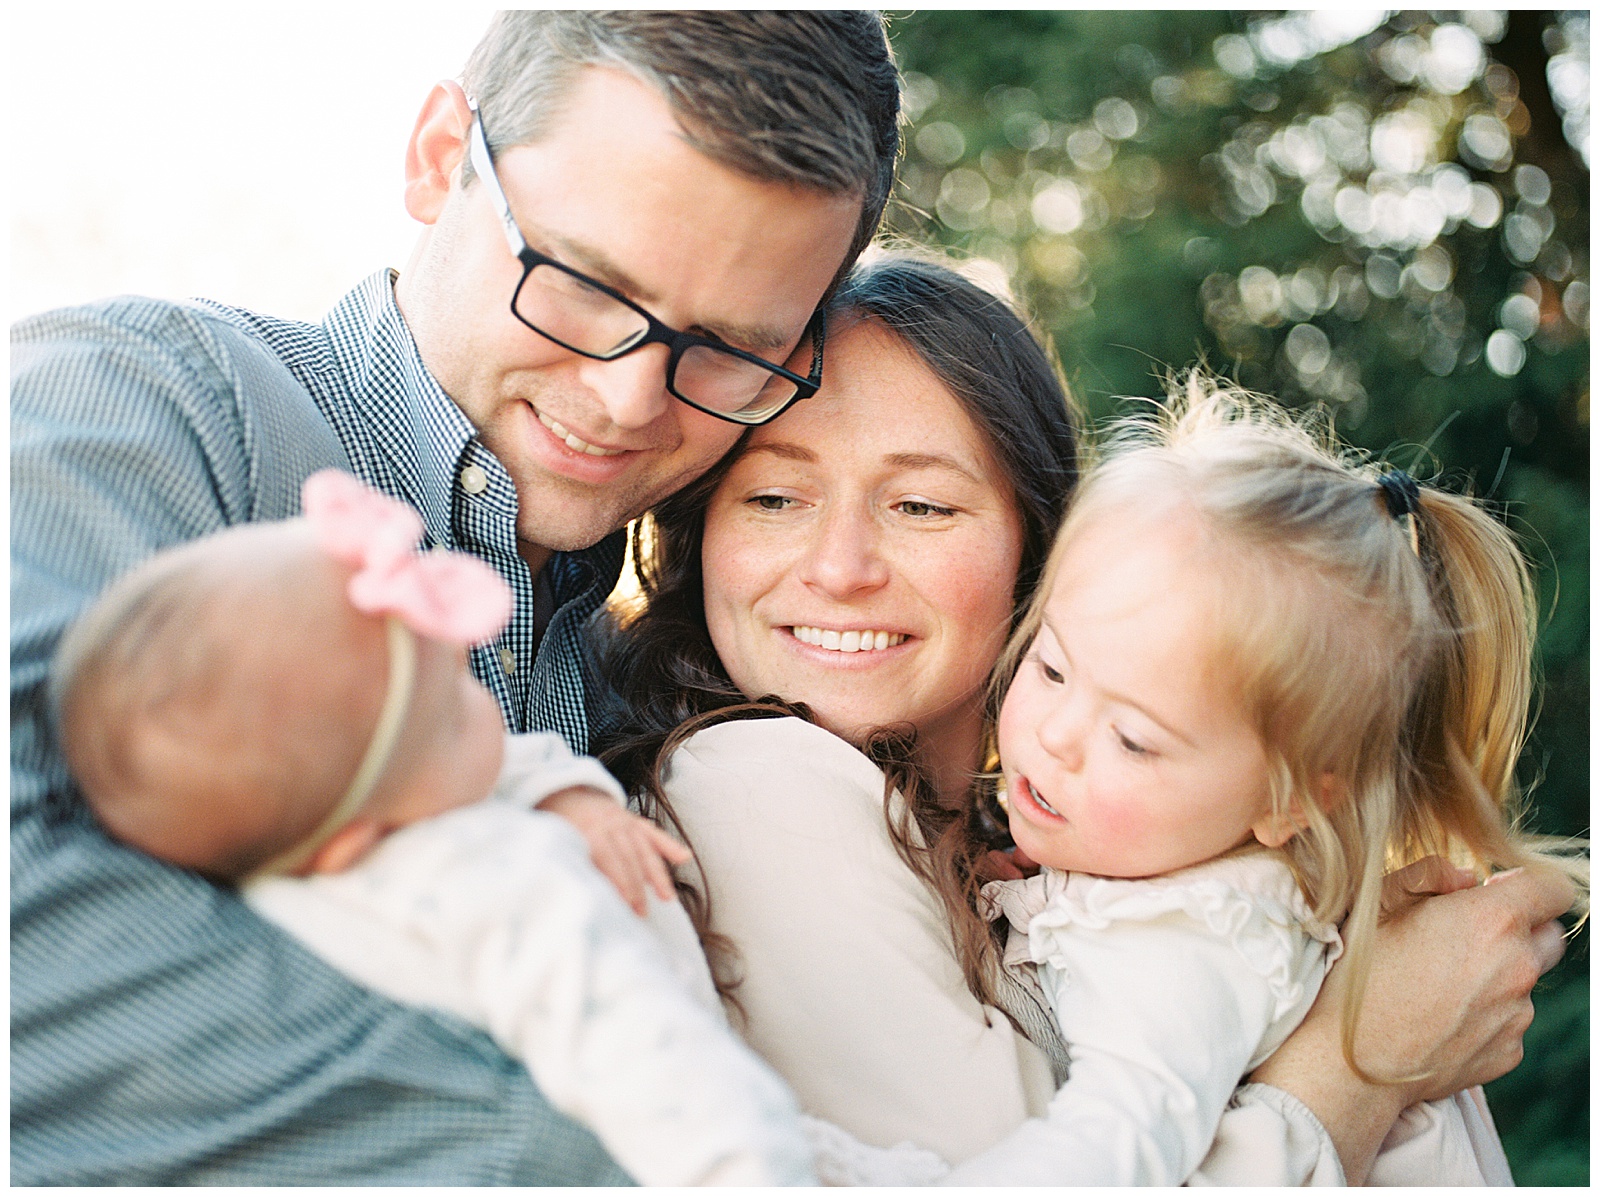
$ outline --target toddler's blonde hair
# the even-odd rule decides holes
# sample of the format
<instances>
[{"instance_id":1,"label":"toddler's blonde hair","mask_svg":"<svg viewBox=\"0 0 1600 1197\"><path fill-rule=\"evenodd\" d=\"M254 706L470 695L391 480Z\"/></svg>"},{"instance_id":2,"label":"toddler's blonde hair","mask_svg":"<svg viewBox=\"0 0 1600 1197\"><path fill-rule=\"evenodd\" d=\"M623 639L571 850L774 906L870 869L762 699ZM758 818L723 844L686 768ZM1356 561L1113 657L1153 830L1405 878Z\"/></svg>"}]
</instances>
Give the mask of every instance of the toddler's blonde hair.
<instances>
[{"instance_id":1,"label":"toddler's blonde hair","mask_svg":"<svg viewBox=\"0 0 1600 1197\"><path fill-rule=\"evenodd\" d=\"M1116 423L1105 437L1059 534L1034 597L996 672L997 702L1037 632L1066 544L1106 510L1160 512L1177 506L1195 513L1228 577L1217 623L1216 660L1225 662L1269 755L1274 813L1304 826L1281 850L1318 918L1343 922L1351 979L1342 1015L1344 1055L1360 1076L1352 1046L1388 870L1434 853L1479 871L1550 862L1586 887L1588 868L1573 842L1562 843L1518 831L1521 807L1513 770L1524 741L1532 688L1531 659L1536 608L1528 569L1508 529L1471 499L1423 486L1415 515L1394 515L1378 482L1383 468L1339 446L1325 417L1300 416L1197 370L1173 381L1168 401Z\"/></svg>"}]
</instances>

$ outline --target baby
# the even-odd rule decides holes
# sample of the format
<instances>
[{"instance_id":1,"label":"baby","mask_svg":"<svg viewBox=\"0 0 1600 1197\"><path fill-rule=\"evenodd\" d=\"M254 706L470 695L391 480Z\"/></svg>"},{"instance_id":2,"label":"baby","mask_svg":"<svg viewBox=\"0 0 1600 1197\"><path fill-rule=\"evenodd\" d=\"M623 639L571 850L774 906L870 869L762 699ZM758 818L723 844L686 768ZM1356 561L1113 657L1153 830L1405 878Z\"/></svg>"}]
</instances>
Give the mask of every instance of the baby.
<instances>
[{"instance_id":1,"label":"baby","mask_svg":"<svg viewBox=\"0 0 1600 1197\"><path fill-rule=\"evenodd\" d=\"M687 857L681 845L624 807L621 789L595 760L573 756L556 735L505 735L497 703L467 669L466 646L493 638L511 616L510 589L488 566L463 554L414 552L423 524L411 509L334 470L304 483L304 519L245 525L159 554L115 583L62 640L51 681L64 758L106 831L129 846L241 889L244 900L357 981L396 1000L448 1012L480 1027L525 1064L552 1104L591 1127L617 1161L643 1184L804 1184L813 1178L792 1095L723 1024L714 994L689 992L701 972L676 969L651 925L692 933L683 919L644 919L650 891L665 901L674 895L668 866Z\"/></svg>"}]
</instances>

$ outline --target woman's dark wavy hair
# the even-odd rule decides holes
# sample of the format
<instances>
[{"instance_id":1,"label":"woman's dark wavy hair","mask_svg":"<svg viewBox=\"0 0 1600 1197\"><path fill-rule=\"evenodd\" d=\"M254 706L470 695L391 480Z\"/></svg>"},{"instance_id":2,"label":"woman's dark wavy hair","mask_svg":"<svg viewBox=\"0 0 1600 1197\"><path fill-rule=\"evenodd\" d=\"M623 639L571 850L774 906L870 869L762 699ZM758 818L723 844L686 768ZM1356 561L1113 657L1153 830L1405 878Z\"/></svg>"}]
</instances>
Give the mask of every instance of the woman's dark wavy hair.
<instances>
[{"instance_id":1,"label":"woman's dark wavy hair","mask_svg":"<svg viewBox=\"0 0 1600 1197\"><path fill-rule=\"evenodd\" d=\"M957 399L985 440L1012 492L1023 530L1022 556L1014 591L1014 624L1036 584L1078 474L1077 423L1071 399L1051 357L1008 304L927 255L904 250L877 254L857 266L828 304L828 327L839 331L858 320L872 320L902 339ZM752 702L731 683L712 645L704 616L701 545L708 500L744 447L742 441L718 467L637 522L632 533L633 559L643 593L633 604L608 610L596 629L596 667L615 704L598 739L599 756L638 800L643 813L682 836L683 831L664 793L661 774L677 747L706 726L736 718L811 716L805 707L769 695ZM903 726L882 728L858 746L886 772L886 794L899 789L906 803L884 805L891 835L906 864L942 897L968 985L979 999L993 1003L994 940L976 912L980 860L989 848L1007 842L992 814L990 786L981 780L956 802L942 801L918 764L915 731ZM709 896L702 885L680 882L680 895L702 938L724 997L737 985L730 945L709 932Z\"/></svg>"}]
</instances>

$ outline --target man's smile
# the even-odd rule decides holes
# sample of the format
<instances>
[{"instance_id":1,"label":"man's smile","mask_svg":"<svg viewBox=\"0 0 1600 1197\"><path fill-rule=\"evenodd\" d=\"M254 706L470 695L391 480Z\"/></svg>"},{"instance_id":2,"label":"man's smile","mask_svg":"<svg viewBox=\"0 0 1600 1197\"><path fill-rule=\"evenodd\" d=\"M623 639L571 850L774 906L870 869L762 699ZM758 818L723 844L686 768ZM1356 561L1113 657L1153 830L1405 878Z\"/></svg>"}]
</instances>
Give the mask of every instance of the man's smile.
<instances>
[{"instance_id":1,"label":"man's smile","mask_svg":"<svg viewBox=\"0 0 1600 1197\"><path fill-rule=\"evenodd\" d=\"M558 439L562 441L573 451L593 456L608 457L620 455L628 450L617 448L608 448L592 444L583 440L569 430L562 424L535 408L535 413L541 423Z\"/></svg>"}]
</instances>

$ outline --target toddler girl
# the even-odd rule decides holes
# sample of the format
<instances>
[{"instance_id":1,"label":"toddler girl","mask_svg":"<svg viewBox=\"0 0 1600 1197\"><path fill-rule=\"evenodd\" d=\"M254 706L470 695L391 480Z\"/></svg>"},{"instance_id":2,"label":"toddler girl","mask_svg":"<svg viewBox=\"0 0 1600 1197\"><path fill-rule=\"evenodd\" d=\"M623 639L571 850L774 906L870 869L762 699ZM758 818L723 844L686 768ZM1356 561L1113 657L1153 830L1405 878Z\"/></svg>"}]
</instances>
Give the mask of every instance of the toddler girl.
<instances>
[{"instance_id":1,"label":"toddler girl","mask_svg":"<svg viewBox=\"0 0 1600 1197\"><path fill-rule=\"evenodd\" d=\"M944 1176L945 1183L1181 1184L1205 1158L1231 1093L1301 1022L1340 950L1351 956L1343 1016L1345 1057L1360 1072L1352 1047L1386 870L1434 853L1482 873L1552 860L1533 838L1513 830L1514 773L1530 698L1532 589L1512 537L1472 501L1347 461L1277 409L1194 376L1162 414L1123 425L1081 485L1032 603L997 671L1002 797L1019 858L1044 866L1037 876L985 886L990 913L1010 920L1007 970L1034 968L1070 1051L1070 1074L1045 1116ZM1389 1137L1368 1184L1512 1183L1480 1090L1409 1109ZM1585 880L1587 864L1554 856L1554 864Z\"/></svg>"},{"instance_id":2,"label":"toddler girl","mask_svg":"<svg viewBox=\"0 0 1600 1197\"><path fill-rule=\"evenodd\" d=\"M465 646L494 637L512 614L510 589L488 566L463 554L413 552L423 526L415 511L334 470L306 480L303 519L246 525L159 554L113 585L62 641L51 682L64 756L95 814L113 836L156 857L241 887L246 901L359 982L400 1001L441 1010L480 1026L525 1063L550 1102L591 1127L619 1163L644 1184L806 1182L812 1175L793 1100L783 1083L726 1030L713 993L692 994L649 926L625 906L647 913L646 888L671 898L668 870L687 850L623 807L620 787L595 760L573 756L556 735L505 735L495 700L467 669ZM651 924L694 937L659 908Z\"/></svg>"}]
</instances>

